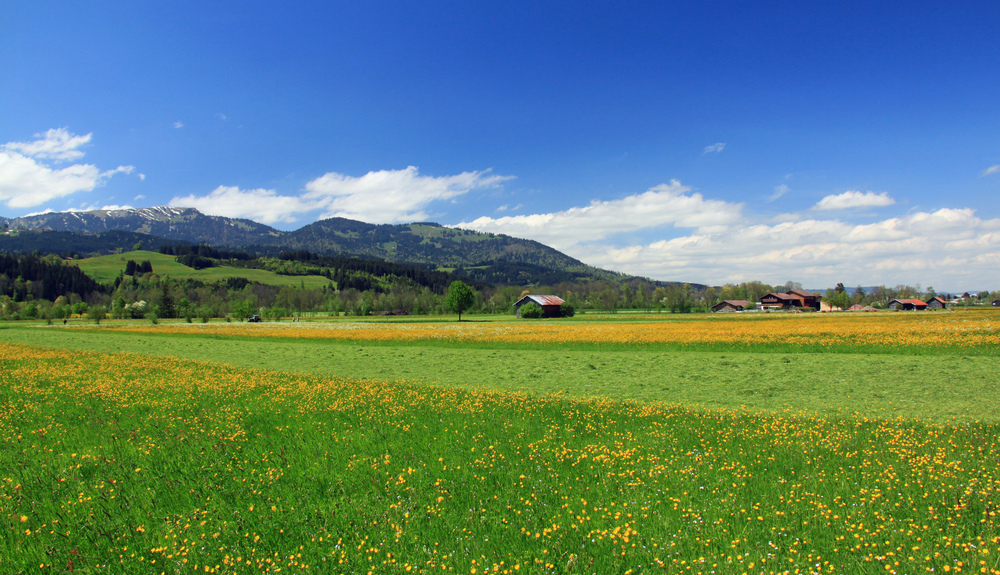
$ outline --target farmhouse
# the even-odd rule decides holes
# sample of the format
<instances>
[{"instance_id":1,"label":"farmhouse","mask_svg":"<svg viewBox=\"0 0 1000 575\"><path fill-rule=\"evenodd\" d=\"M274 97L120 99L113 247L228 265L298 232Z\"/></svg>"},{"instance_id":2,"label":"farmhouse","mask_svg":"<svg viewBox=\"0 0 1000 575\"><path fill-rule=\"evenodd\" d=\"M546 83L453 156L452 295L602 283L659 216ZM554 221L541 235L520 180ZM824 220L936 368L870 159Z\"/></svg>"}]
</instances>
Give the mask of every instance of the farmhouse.
<instances>
[{"instance_id":1,"label":"farmhouse","mask_svg":"<svg viewBox=\"0 0 1000 575\"><path fill-rule=\"evenodd\" d=\"M714 312L727 312L742 311L753 305L750 302L745 300L725 300L712 306L711 309Z\"/></svg>"},{"instance_id":2,"label":"farmhouse","mask_svg":"<svg viewBox=\"0 0 1000 575\"><path fill-rule=\"evenodd\" d=\"M761 306L765 309L789 309L801 307L810 307L816 310L820 309L822 296L803 290L789 290L788 292L782 293L773 292L767 294L761 298Z\"/></svg>"},{"instance_id":3,"label":"farmhouse","mask_svg":"<svg viewBox=\"0 0 1000 575\"><path fill-rule=\"evenodd\" d=\"M801 303L801 298L784 293L771 292L761 297L761 307L765 309L789 309L795 307L799 307Z\"/></svg>"},{"instance_id":4,"label":"farmhouse","mask_svg":"<svg viewBox=\"0 0 1000 575\"><path fill-rule=\"evenodd\" d=\"M947 306L947 301L943 298L939 296L935 296L927 300L927 309L945 309Z\"/></svg>"},{"instance_id":5,"label":"farmhouse","mask_svg":"<svg viewBox=\"0 0 1000 575\"><path fill-rule=\"evenodd\" d=\"M929 304L918 299L895 299L890 301L888 306L890 310L896 311L901 310L925 310Z\"/></svg>"},{"instance_id":6,"label":"farmhouse","mask_svg":"<svg viewBox=\"0 0 1000 575\"><path fill-rule=\"evenodd\" d=\"M521 318L521 307L529 303L534 303L540 306L543 311L543 317L560 317L562 313L561 307L564 302L561 298L553 295L525 295L513 304L517 311L517 317Z\"/></svg>"}]
</instances>

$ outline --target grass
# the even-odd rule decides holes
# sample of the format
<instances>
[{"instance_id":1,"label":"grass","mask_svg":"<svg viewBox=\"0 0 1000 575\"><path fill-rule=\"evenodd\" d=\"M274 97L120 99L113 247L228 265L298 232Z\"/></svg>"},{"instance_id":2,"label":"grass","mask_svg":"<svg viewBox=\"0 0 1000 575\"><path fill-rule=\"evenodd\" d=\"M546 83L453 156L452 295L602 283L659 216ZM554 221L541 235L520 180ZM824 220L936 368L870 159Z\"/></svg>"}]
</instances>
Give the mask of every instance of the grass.
<instances>
[{"instance_id":1,"label":"grass","mask_svg":"<svg viewBox=\"0 0 1000 575\"><path fill-rule=\"evenodd\" d=\"M121 351L220 363L235 366L369 379L404 380L452 388L493 389L540 394L557 393L573 398L606 397L621 400L663 401L707 408L742 408L774 412L788 409L820 414L899 416L931 422L960 421L1000 422L1000 414L992 407L1000 403L1000 376L994 368L995 358L974 348L916 346L917 356L898 348L882 353L832 353L805 346L778 345L769 351L682 351L670 346L547 341L535 348L522 342L468 342L469 336L457 337L451 333L476 333L481 329L533 329L534 323L503 321L478 324L436 323L422 318L406 323L337 321L317 323L307 334L326 334L338 325L355 339L260 337L263 333L291 334L299 331L268 332L277 325L211 324L207 333L200 324L164 323L153 327L145 323L104 321L99 329L83 323L67 329L62 326L0 329L0 340L80 350ZM385 334L407 334L414 329L426 334L448 333L448 338L425 337L415 340L365 339ZM761 324L770 332L777 326L793 332L811 319L786 319ZM629 324L600 320L559 325L590 325L627 329ZM729 320L720 324L722 332L732 332ZM143 330L139 333L122 332L123 326ZM289 330L298 330L297 324L285 324ZM693 321L682 319L682 329ZM921 355L931 348L935 355Z\"/></svg>"},{"instance_id":2,"label":"grass","mask_svg":"<svg viewBox=\"0 0 1000 575\"><path fill-rule=\"evenodd\" d=\"M842 353L855 354L996 356L1000 340L1000 313L967 312L941 313L825 314L757 314L744 316L682 315L587 316L583 318L548 320L513 320L508 316L481 316L471 321L445 321L432 317L380 318L330 318L298 323L270 323L253 326L233 324L150 326L128 322L105 325L118 331L164 335L184 335L297 341L310 339L366 343L374 345L424 345L507 350L561 350L618 351L653 350L665 352Z\"/></svg>"},{"instance_id":3,"label":"grass","mask_svg":"<svg viewBox=\"0 0 1000 575\"><path fill-rule=\"evenodd\" d=\"M0 572L285 573L853 573L1000 572L1000 421L995 413L1000 393L994 358L955 345L933 355L909 354L901 343L890 353L818 353L807 343L760 346L749 352L681 351L665 345L547 340L534 350L519 341L462 343L481 326L508 329L524 323L506 321L458 326L464 335L412 340L370 339L416 327L426 336L455 323L330 323L357 331L357 339L262 337L264 330L222 335L165 323L136 334L109 320L97 329L13 325L0 334ZM921 325L937 316L896 316L864 324L903 339L940 337L940 325ZM823 340L825 331L795 316L760 326ZM645 326L647 322L593 319L558 326ZM993 333L956 315L943 326L963 326L984 339ZM676 322L713 337L697 319Z\"/></svg>"},{"instance_id":4,"label":"grass","mask_svg":"<svg viewBox=\"0 0 1000 575\"><path fill-rule=\"evenodd\" d=\"M1 399L6 415L0 422L0 529L0 572L136 572L505 573L748 572L871 573L985 569L994 573L1000 538L996 522L999 445L996 425L939 426L898 419L842 418L790 413L765 414L743 409L692 410L679 405L568 399L513 392L443 388L380 380L359 380L238 368L130 354L71 352L3 343L0 347Z\"/></svg>"},{"instance_id":5,"label":"grass","mask_svg":"<svg viewBox=\"0 0 1000 575\"><path fill-rule=\"evenodd\" d=\"M268 285L285 286L300 286L304 284L307 288L319 288L329 284L330 280L321 276L286 276L263 270L238 268L226 266L220 266L199 270L195 270L176 262L174 256L147 251L134 251L125 253L83 259L73 262L85 273L99 282L108 283L114 280L124 270L128 260L133 260L138 263L149 260L156 274L181 280L194 279L208 283L222 281L231 277L238 277Z\"/></svg>"}]
</instances>

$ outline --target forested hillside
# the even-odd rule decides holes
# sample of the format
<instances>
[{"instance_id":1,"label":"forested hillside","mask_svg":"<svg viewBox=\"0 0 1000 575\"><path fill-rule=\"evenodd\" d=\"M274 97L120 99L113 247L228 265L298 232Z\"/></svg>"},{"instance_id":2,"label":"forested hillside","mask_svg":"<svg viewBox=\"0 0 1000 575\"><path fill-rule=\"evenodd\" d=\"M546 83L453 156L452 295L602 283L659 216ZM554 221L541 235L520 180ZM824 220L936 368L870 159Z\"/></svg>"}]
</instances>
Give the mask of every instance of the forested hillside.
<instances>
[{"instance_id":1,"label":"forested hillside","mask_svg":"<svg viewBox=\"0 0 1000 575\"><path fill-rule=\"evenodd\" d=\"M391 225L379 225L341 218L321 220L288 233L248 220L205 215L192 208L153 207L149 208L42 214L2 221L14 234L0 242L0 251L30 251L36 249L63 254L74 253L93 255L98 250L108 253L123 248L123 237L103 238L112 230L144 235L134 241L154 250L170 241L197 244L270 256L289 250L305 250L325 256L350 257L381 260L402 264L417 264L447 271L457 268L481 269L468 275L478 280L533 284L584 279L614 280L624 276L587 265L552 248L535 241L445 227L431 222ZM73 236L54 236L53 232L73 232L79 235L77 244ZM47 235L30 237L28 229ZM521 266L513 275L512 266Z\"/></svg>"}]
</instances>

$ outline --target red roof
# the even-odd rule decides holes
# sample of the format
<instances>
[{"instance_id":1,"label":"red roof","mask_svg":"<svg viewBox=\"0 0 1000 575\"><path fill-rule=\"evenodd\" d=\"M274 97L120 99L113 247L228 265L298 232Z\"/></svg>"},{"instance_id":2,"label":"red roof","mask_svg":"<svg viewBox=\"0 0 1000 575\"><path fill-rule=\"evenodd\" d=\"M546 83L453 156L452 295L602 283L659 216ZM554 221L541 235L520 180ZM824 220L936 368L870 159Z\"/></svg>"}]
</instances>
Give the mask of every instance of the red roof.
<instances>
[{"instance_id":1,"label":"red roof","mask_svg":"<svg viewBox=\"0 0 1000 575\"><path fill-rule=\"evenodd\" d=\"M802 300L802 296L795 295L788 293L768 293L763 297L773 296L779 299L784 300Z\"/></svg>"},{"instance_id":2,"label":"red roof","mask_svg":"<svg viewBox=\"0 0 1000 575\"><path fill-rule=\"evenodd\" d=\"M719 308L726 306L745 308L754 306L751 302L744 300L724 300L712 306L712 309Z\"/></svg>"},{"instance_id":3,"label":"red roof","mask_svg":"<svg viewBox=\"0 0 1000 575\"><path fill-rule=\"evenodd\" d=\"M821 298L821 296L812 292L801 290L790 290L786 293L790 294L794 294L802 297L817 298Z\"/></svg>"},{"instance_id":4,"label":"red roof","mask_svg":"<svg viewBox=\"0 0 1000 575\"><path fill-rule=\"evenodd\" d=\"M516 305L525 299L529 299L537 304L541 306L561 306L565 301L555 295L527 295L520 299L513 305Z\"/></svg>"}]
</instances>

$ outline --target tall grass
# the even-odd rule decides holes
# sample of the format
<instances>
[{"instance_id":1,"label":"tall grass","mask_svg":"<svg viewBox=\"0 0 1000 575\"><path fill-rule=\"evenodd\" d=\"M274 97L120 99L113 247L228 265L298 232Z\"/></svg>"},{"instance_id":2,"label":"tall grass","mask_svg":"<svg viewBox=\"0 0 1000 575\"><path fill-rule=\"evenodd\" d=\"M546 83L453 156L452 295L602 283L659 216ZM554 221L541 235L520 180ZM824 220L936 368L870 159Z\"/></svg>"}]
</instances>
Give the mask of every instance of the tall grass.
<instances>
[{"instance_id":1,"label":"tall grass","mask_svg":"<svg viewBox=\"0 0 1000 575\"><path fill-rule=\"evenodd\" d=\"M901 420L818 416L800 413L762 414L745 410L692 410L679 405L568 399L511 392L470 390L245 369L135 355L74 352L0 344L0 529L0 572L300 572L623 573L630 572L773 573L907 573L949 570L997 572L1000 532L997 523L1000 448L996 424L930 425Z\"/></svg>"}]
</instances>

